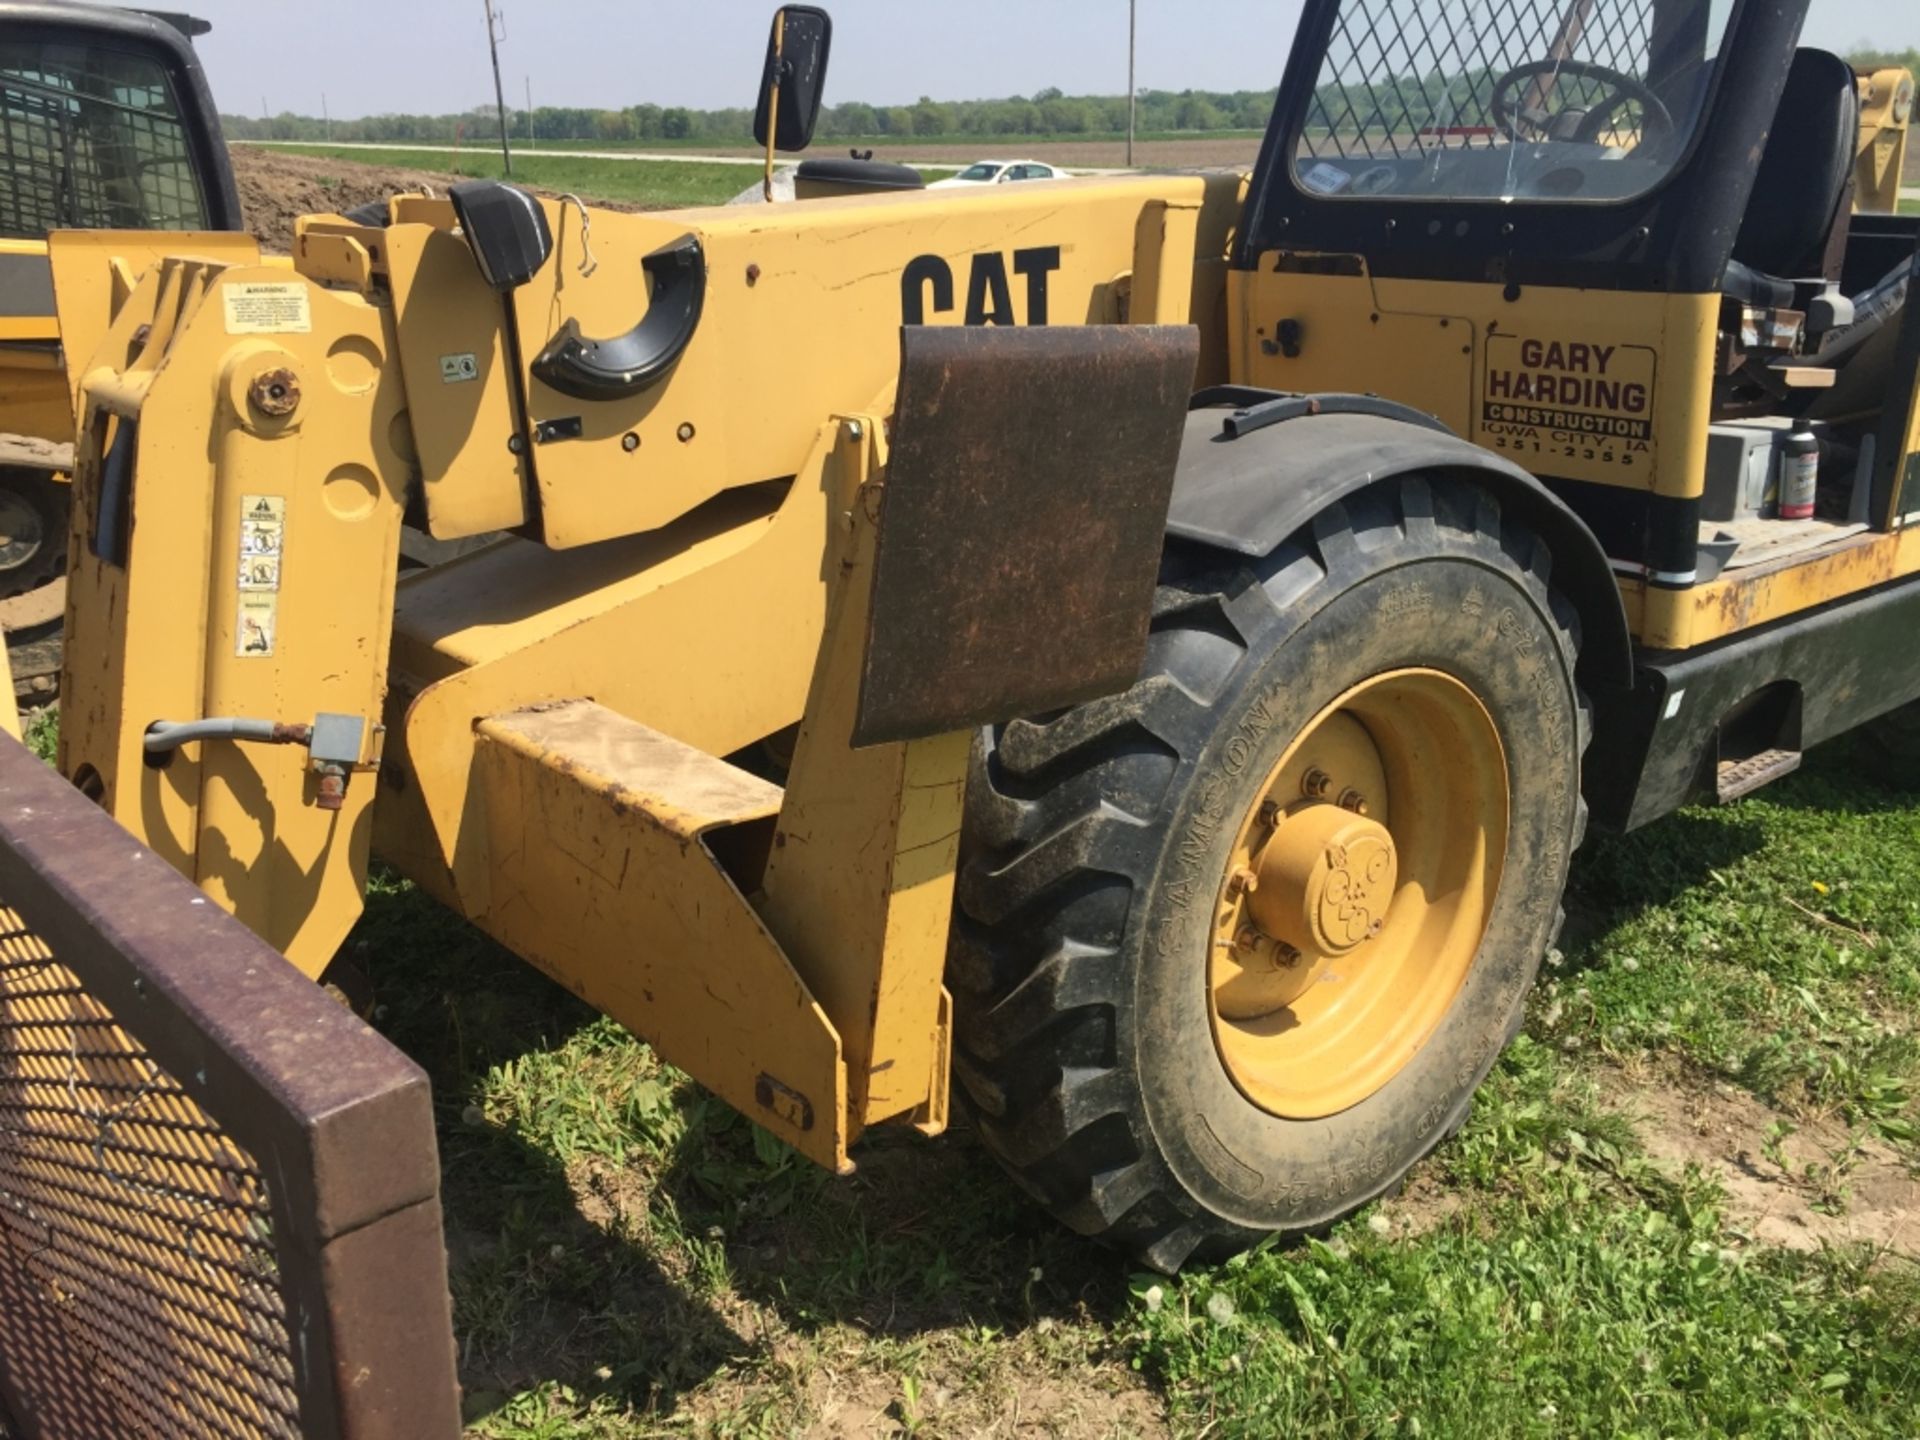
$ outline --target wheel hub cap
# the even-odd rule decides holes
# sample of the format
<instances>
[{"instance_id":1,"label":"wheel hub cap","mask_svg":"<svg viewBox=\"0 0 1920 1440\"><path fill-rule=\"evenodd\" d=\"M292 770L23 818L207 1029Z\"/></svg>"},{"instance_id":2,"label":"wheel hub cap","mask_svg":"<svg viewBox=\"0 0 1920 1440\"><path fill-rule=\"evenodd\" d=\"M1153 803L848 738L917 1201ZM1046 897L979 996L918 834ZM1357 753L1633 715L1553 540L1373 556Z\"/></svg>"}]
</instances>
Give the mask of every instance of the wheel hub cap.
<instances>
[{"instance_id":1,"label":"wheel hub cap","mask_svg":"<svg viewBox=\"0 0 1920 1440\"><path fill-rule=\"evenodd\" d=\"M1216 1048L1235 1084L1258 1106L1284 1118L1315 1118L1349 1108L1381 1088L1425 1046L1464 985L1488 921L1501 874L1508 820L1506 760L1498 732L1486 710L1465 685L1440 671L1390 671L1353 687L1311 720L1268 772L1237 835L1218 896L1208 980Z\"/></svg>"},{"instance_id":2,"label":"wheel hub cap","mask_svg":"<svg viewBox=\"0 0 1920 1440\"><path fill-rule=\"evenodd\" d=\"M1334 956L1345 955L1379 932L1395 887L1398 860L1391 835L1381 824L1331 804L1315 804L1283 820L1262 852L1250 909L1261 931L1299 951Z\"/></svg>"}]
</instances>

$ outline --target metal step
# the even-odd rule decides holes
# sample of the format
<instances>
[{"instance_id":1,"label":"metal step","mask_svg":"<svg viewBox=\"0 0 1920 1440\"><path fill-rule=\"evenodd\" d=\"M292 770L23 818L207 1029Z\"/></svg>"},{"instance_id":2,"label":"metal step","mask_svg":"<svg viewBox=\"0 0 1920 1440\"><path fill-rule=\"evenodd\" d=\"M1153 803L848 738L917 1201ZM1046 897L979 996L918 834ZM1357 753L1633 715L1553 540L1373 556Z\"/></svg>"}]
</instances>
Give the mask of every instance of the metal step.
<instances>
[{"instance_id":1,"label":"metal step","mask_svg":"<svg viewBox=\"0 0 1920 1440\"><path fill-rule=\"evenodd\" d=\"M1720 804L1730 803L1798 769L1802 760L1802 751L1772 748L1741 760L1720 760L1716 775L1716 798Z\"/></svg>"}]
</instances>

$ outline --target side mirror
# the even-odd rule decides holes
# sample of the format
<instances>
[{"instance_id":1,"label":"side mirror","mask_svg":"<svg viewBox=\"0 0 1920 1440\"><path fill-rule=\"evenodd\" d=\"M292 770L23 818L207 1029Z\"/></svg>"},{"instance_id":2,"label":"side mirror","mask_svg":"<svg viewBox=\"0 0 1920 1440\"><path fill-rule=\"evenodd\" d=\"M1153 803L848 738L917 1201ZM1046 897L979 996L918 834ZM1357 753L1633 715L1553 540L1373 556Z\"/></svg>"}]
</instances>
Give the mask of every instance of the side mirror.
<instances>
[{"instance_id":1,"label":"side mirror","mask_svg":"<svg viewBox=\"0 0 1920 1440\"><path fill-rule=\"evenodd\" d=\"M809 5L785 5L774 14L754 123L755 142L779 151L801 151L810 144L821 106L831 42L832 22L825 10Z\"/></svg>"},{"instance_id":2,"label":"side mirror","mask_svg":"<svg viewBox=\"0 0 1920 1440\"><path fill-rule=\"evenodd\" d=\"M526 191L498 181L473 179L450 186L448 194L463 233L488 286L503 294L526 284L541 269L553 250L552 236L542 207Z\"/></svg>"}]
</instances>

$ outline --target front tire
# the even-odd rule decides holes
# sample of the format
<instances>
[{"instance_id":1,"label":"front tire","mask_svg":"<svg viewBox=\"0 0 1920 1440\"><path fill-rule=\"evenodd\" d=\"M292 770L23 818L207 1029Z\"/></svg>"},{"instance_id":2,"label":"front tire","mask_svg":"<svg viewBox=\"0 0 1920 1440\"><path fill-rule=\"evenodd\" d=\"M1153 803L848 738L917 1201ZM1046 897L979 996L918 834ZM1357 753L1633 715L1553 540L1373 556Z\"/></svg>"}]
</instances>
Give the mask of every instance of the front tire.
<instances>
[{"instance_id":1,"label":"front tire","mask_svg":"<svg viewBox=\"0 0 1920 1440\"><path fill-rule=\"evenodd\" d=\"M1573 674L1579 636L1572 610L1551 588L1549 552L1537 536L1504 518L1491 494L1446 477L1390 481L1346 498L1261 562L1173 544L1165 561L1143 676L1128 693L983 735L971 780L950 983L957 1005L955 1071L984 1143L1026 1189L1077 1231L1102 1237L1162 1271L1235 1251L1270 1233L1320 1229L1397 1184L1408 1168L1462 1121L1472 1093L1517 1027L1541 956L1556 934L1568 861L1585 825L1578 778L1587 720ZM1302 932L1315 984L1247 1005L1213 958L1247 923L1250 867L1257 824L1313 829L1332 856L1398 845L1400 876L1383 863L1385 918L1336 941L1331 959ZM1367 784L1376 816L1357 830L1300 796L1301 746L1350 695L1343 743L1375 746L1384 765ZM1366 994L1367 958L1392 953L1397 984L1429 1018L1411 1025L1388 1000L1369 1009L1312 1008L1327 994ZM1486 867L1456 865L1444 828L1454 793L1474 820ZM1411 931L1407 916L1446 892L1467 897L1448 925ZM1430 786L1474 767L1500 767L1498 790L1481 774L1463 791ZM1338 1038L1307 1045L1315 1015L1345 1014ZM1455 718L1421 730L1414 713L1425 706ZM1476 784L1503 813L1469 802Z\"/></svg>"}]
</instances>

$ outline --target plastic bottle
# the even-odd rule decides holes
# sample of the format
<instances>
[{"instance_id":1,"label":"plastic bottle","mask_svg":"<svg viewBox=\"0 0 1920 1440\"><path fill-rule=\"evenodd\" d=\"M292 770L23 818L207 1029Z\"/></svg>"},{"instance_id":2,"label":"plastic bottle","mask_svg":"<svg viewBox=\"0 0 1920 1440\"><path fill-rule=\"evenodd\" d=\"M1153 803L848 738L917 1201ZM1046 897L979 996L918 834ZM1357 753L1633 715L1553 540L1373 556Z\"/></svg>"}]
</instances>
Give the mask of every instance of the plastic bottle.
<instances>
[{"instance_id":1,"label":"plastic bottle","mask_svg":"<svg viewBox=\"0 0 1920 1440\"><path fill-rule=\"evenodd\" d=\"M1780 461L1779 518L1794 520L1811 518L1814 513L1817 487L1819 442L1810 429L1802 427L1794 430L1783 443Z\"/></svg>"}]
</instances>

